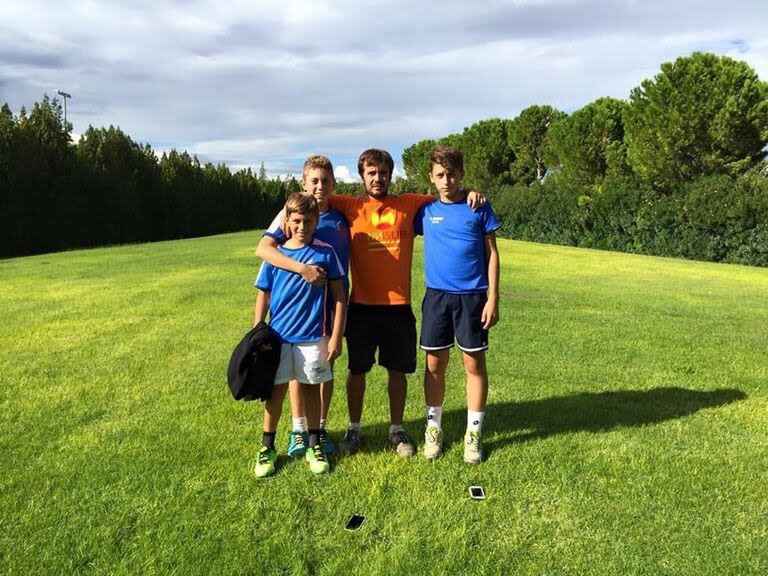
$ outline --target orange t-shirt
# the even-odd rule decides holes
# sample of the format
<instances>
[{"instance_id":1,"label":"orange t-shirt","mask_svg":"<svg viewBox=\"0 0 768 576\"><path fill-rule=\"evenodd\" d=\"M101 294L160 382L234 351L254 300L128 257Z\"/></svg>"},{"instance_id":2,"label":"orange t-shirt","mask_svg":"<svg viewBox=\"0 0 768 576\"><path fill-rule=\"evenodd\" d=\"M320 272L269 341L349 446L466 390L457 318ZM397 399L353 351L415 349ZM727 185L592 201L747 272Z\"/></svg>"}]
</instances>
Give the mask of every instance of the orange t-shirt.
<instances>
[{"instance_id":1,"label":"orange t-shirt","mask_svg":"<svg viewBox=\"0 0 768 576\"><path fill-rule=\"evenodd\" d=\"M414 235L413 220L420 207L435 200L435 196L416 194L403 194L377 199L367 195L364 199L348 196L330 196L329 201L330 207L344 215L349 224L351 233L350 264L352 279L351 302L363 304L382 305L411 304L411 272L413 255Z\"/></svg>"}]
</instances>

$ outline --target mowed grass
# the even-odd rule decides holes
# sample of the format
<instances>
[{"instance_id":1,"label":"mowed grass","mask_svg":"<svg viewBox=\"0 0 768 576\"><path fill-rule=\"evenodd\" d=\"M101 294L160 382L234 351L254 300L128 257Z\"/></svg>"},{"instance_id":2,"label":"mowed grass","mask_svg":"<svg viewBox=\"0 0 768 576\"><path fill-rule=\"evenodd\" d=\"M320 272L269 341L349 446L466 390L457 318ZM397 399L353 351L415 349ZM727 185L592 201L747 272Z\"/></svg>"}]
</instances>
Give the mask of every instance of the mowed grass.
<instances>
[{"instance_id":1,"label":"mowed grass","mask_svg":"<svg viewBox=\"0 0 768 576\"><path fill-rule=\"evenodd\" d=\"M331 475L313 478L304 462L280 458L278 475L260 482L251 475L261 428L261 405L232 402L224 377L231 349L250 325L258 261L252 255L258 232L73 252L0 261L0 566L6 574L756 574L768 574L768 270L502 241L501 323L492 331L489 358L491 388L485 426L487 461L476 467L463 465L461 441L466 419L462 372L457 355L451 360L444 422L448 452L436 462L400 459L385 449L388 409L384 371L376 367L369 377L363 422L368 445L363 453L336 461ZM416 438L423 433L422 357L411 379L405 425ZM335 441L346 424L345 355L337 365L337 388L329 423ZM422 252L418 242L414 276L414 302L423 294ZM368 517L360 532L344 531L346 519L354 513ZM469 484L482 484L488 499L478 503L467 498ZM286 404L277 444L285 451L289 419Z\"/></svg>"}]
</instances>

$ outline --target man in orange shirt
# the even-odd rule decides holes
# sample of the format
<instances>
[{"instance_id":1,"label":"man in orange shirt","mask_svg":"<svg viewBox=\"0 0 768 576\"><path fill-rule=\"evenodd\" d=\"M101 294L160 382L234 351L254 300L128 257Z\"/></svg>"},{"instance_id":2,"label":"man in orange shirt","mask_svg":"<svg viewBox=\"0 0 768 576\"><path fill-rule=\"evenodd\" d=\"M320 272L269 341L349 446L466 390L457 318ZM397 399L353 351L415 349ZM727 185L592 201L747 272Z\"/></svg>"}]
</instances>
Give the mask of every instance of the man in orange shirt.
<instances>
[{"instance_id":1,"label":"man in orange shirt","mask_svg":"<svg viewBox=\"0 0 768 576\"><path fill-rule=\"evenodd\" d=\"M361 419L367 372L372 368L378 347L378 363L388 370L388 388L390 408L390 443L400 456L413 456L416 447L402 426L407 389L406 374L414 373L416 366L416 326L411 304L411 274L414 237L413 220L420 207L434 200L434 196L417 194L387 195L394 164L389 152L370 148L361 154L357 168L367 193L362 199L346 196L331 196L330 206L345 216L351 228L350 265L352 277L352 287L346 331L349 361L349 374L347 380L347 399L349 415L349 425L339 445L340 452L350 454L358 450L362 442Z\"/></svg>"}]
</instances>

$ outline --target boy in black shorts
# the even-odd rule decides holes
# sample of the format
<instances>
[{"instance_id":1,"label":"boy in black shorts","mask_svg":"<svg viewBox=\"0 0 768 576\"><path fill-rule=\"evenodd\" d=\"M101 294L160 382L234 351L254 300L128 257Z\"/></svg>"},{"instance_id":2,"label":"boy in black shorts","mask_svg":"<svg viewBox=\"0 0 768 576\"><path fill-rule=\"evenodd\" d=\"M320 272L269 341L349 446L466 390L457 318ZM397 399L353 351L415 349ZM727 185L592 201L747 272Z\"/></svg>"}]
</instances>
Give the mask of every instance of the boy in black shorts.
<instances>
[{"instance_id":1,"label":"boy in black shorts","mask_svg":"<svg viewBox=\"0 0 768 576\"><path fill-rule=\"evenodd\" d=\"M422 323L420 346L426 353L426 365L424 382L427 417L424 452L426 458L432 460L441 456L443 436L441 420L445 388L445 372L455 338L461 351L466 375L468 418L464 444L464 461L475 465L482 461L482 426L488 390L488 379L484 353L488 346L488 329L498 322L499 257L494 232L501 226L488 202L475 212L467 206L464 192L460 187L463 171L463 156L457 148L437 147L430 153L430 180L439 191L440 199L421 208L414 222L415 232L424 236L425 277L427 289L422 305Z\"/></svg>"}]
</instances>

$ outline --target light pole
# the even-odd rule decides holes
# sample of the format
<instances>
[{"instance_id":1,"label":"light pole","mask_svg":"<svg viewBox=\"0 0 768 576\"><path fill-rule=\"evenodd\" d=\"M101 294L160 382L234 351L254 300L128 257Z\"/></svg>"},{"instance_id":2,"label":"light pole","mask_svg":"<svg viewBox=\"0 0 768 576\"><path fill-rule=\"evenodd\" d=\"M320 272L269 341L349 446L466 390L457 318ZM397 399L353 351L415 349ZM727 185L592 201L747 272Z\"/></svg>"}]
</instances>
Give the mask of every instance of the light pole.
<instances>
[{"instance_id":1,"label":"light pole","mask_svg":"<svg viewBox=\"0 0 768 576\"><path fill-rule=\"evenodd\" d=\"M70 94L61 90L58 90L57 93L62 97L64 104L64 114L65 126L67 123L67 99L71 98Z\"/></svg>"}]
</instances>

